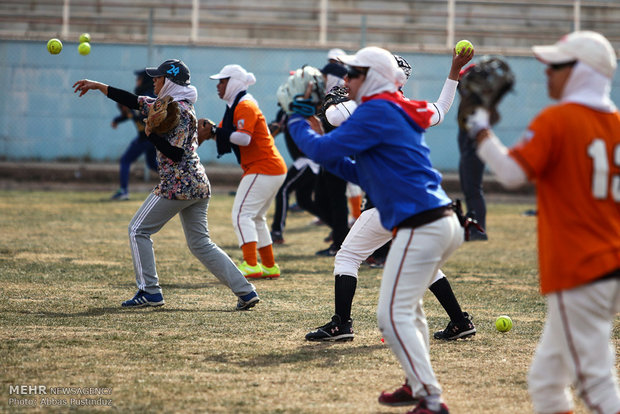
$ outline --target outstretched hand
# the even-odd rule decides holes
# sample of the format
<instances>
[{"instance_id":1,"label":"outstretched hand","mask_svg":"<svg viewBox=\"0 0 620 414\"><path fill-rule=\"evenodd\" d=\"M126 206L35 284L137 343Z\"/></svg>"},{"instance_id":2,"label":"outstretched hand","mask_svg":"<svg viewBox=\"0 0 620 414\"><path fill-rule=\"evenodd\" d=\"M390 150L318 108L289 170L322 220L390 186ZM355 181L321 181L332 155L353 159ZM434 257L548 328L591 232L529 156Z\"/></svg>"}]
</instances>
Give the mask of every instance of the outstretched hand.
<instances>
[{"instance_id":1,"label":"outstretched hand","mask_svg":"<svg viewBox=\"0 0 620 414\"><path fill-rule=\"evenodd\" d=\"M73 85L74 93L80 92L79 97L80 97L87 93L89 90L94 89L98 90L107 95L107 85L100 82L90 80L86 79L83 79L78 81Z\"/></svg>"}]
</instances>

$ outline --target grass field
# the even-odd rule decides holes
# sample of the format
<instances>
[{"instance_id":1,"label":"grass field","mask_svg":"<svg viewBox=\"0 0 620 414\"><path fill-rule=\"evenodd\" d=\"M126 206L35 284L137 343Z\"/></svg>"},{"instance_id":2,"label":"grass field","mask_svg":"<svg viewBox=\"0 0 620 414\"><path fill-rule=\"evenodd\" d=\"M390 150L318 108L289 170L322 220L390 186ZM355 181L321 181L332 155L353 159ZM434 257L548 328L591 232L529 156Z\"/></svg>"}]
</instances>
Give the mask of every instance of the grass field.
<instances>
[{"instance_id":1,"label":"grass field","mask_svg":"<svg viewBox=\"0 0 620 414\"><path fill-rule=\"evenodd\" d=\"M19 412L68 411L81 412L104 411L177 413L182 412L232 413L404 413L408 409L383 407L376 402L379 392L396 388L405 378L389 348L381 343L375 315L381 270L362 267L353 309L355 340L348 343L326 344L304 342L306 332L328 321L333 312L333 259L315 257L314 252L325 247L326 227L310 226L311 217L304 213L289 214L285 245L276 247L276 258L284 272L280 279L255 281L262 302L250 312L234 312L236 297L203 268L187 249L179 220L175 218L153 237L160 280L167 304L163 308L134 310L120 309L120 303L136 293L126 227L146 194L133 194L131 202L105 202L106 192L30 192L2 191L0 197L0 411ZM544 299L538 294L535 237L536 219L522 215L533 203L490 202L488 218L490 242L465 243L443 268L465 310L473 314L478 333L470 340L446 343L431 341L431 357L447 403L453 413L523 414L532 411L527 393L526 374L544 321ZM209 226L212 239L238 262L241 257L229 218L233 197L216 194L209 208ZM424 301L431 331L445 328L448 318L429 291ZM106 389L107 395L49 395L51 387L82 387ZM48 395L16 395L9 392L14 385L46 386ZM503 313L511 316L515 328L504 334L495 331L494 319ZM98 398L111 399L114 408L71 405L70 397L82 402ZM34 398L35 407L16 406L10 399ZM617 350L620 343L620 328L617 323L613 334ZM43 397L51 404L70 404L57 409L40 403ZM577 413L587 412L579 404Z\"/></svg>"}]
</instances>

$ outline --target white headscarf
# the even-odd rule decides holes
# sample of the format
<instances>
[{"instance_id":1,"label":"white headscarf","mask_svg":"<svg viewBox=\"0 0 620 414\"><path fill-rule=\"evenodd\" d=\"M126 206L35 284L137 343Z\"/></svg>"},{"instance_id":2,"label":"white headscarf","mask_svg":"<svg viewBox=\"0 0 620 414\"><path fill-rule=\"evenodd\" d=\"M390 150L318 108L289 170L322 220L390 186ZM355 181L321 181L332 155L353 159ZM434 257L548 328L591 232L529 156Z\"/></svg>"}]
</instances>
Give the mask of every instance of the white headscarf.
<instances>
[{"instance_id":1,"label":"white headscarf","mask_svg":"<svg viewBox=\"0 0 620 414\"><path fill-rule=\"evenodd\" d=\"M256 83L256 79L253 73L247 71L240 66L231 75L228 79L228 83L222 99L226 102L229 107L233 104L235 99L239 92L247 90L249 86Z\"/></svg>"},{"instance_id":2,"label":"white headscarf","mask_svg":"<svg viewBox=\"0 0 620 414\"><path fill-rule=\"evenodd\" d=\"M611 89L611 79L605 76L588 65L579 61L573 66L572 71L565 85L560 102L564 103L569 102L579 103L597 110L605 112L613 112L616 108L610 97Z\"/></svg>"},{"instance_id":3,"label":"white headscarf","mask_svg":"<svg viewBox=\"0 0 620 414\"><path fill-rule=\"evenodd\" d=\"M402 79L399 78L399 82L395 82L394 78L390 79L386 78L382 74L370 67L368 71L365 79L357 93L355 101L359 104L362 102L362 98L365 97L375 95L382 92L395 92L405 82L406 78L402 69L398 68L396 69L402 73Z\"/></svg>"},{"instance_id":4,"label":"white headscarf","mask_svg":"<svg viewBox=\"0 0 620 414\"><path fill-rule=\"evenodd\" d=\"M197 89L193 85L183 86L177 84L171 81L167 78L164 78L164 85L160 91L157 97L171 96L175 102L176 101L186 100L195 105L197 98Z\"/></svg>"}]
</instances>

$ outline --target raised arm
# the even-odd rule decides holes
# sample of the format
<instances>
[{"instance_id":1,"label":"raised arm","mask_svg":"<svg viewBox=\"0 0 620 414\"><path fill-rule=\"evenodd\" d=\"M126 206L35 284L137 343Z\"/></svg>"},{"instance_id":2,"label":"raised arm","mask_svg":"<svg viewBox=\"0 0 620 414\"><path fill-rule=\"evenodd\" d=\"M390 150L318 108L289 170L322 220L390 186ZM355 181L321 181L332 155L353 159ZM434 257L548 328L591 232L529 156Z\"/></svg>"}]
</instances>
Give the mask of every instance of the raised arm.
<instances>
[{"instance_id":1,"label":"raised arm","mask_svg":"<svg viewBox=\"0 0 620 414\"><path fill-rule=\"evenodd\" d=\"M474 49L464 49L461 54L457 54L455 50L453 50L453 57L449 75L445 82L439 97L436 102L428 105L433 108L433 114L430 125L435 126L442 123L454 100L457 88L461 69L474 57Z\"/></svg>"}]
</instances>

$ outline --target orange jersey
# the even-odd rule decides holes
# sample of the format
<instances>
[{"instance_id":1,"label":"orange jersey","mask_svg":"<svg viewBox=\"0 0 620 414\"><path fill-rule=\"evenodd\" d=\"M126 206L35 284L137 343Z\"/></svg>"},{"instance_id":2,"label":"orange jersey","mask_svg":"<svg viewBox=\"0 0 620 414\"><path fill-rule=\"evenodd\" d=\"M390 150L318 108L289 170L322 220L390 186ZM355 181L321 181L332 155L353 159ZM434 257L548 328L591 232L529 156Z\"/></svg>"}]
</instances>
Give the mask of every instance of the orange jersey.
<instances>
[{"instance_id":1,"label":"orange jersey","mask_svg":"<svg viewBox=\"0 0 620 414\"><path fill-rule=\"evenodd\" d=\"M255 101L251 99L242 99L237 105L234 112L233 121L237 132L245 133L251 136L250 144L246 146L239 146L240 150L240 163L245 175L250 174L254 174L277 175L286 174L287 168L284 160L275 145L274 139L270 133L264 116Z\"/></svg>"},{"instance_id":2,"label":"orange jersey","mask_svg":"<svg viewBox=\"0 0 620 414\"><path fill-rule=\"evenodd\" d=\"M537 187L538 219L538 237L541 293L545 294L556 291L570 289L587 283L620 268L620 113L603 113L579 104L569 103L549 107L533 120L529 128L527 139L510 150L510 154L521 166Z\"/></svg>"}]
</instances>

